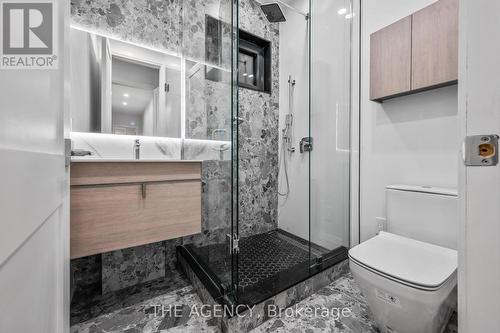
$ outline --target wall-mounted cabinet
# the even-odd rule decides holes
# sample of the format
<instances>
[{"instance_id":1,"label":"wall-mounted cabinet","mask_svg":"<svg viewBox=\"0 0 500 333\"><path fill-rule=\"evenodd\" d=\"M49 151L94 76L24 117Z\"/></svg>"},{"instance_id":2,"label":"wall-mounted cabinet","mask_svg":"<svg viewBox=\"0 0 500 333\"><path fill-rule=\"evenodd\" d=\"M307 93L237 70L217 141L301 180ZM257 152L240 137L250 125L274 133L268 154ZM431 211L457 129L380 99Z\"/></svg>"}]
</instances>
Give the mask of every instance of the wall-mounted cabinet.
<instances>
[{"instance_id":1,"label":"wall-mounted cabinet","mask_svg":"<svg viewBox=\"0 0 500 333\"><path fill-rule=\"evenodd\" d=\"M83 162L73 164L71 172L71 237L70 241L71 258L75 258L136 246L194 234L201 232L201 163L197 162Z\"/></svg>"},{"instance_id":2,"label":"wall-mounted cabinet","mask_svg":"<svg viewBox=\"0 0 500 333\"><path fill-rule=\"evenodd\" d=\"M411 17L407 17L386 27L372 34L370 40L371 46L370 71L370 95L372 100L377 100L389 96L396 96L411 90Z\"/></svg>"},{"instance_id":3,"label":"wall-mounted cabinet","mask_svg":"<svg viewBox=\"0 0 500 333\"><path fill-rule=\"evenodd\" d=\"M372 34L370 40L370 100L381 101L391 98L456 83L458 79L458 0L441 0L403 19Z\"/></svg>"}]
</instances>

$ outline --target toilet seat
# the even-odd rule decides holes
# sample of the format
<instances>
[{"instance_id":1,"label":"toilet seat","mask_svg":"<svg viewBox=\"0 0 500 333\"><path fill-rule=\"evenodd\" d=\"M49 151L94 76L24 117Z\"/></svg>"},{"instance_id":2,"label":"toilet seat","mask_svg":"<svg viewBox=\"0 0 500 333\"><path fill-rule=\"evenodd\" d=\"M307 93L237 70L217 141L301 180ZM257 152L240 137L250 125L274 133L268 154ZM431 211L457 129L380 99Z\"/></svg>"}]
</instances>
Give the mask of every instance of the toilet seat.
<instances>
[{"instance_id":1,"label":"toilet seat","mask_svg":"<svg viewBox=\"0 0 500 333\"><path fill-rule=\"evenodd\" d=\"M456 273L457 265L457 251L393 234L386 232L380 232L378 235L349 250L349 258L353 263L379 275L398 283L417 289L427 291L434 291L440 288Z\"/></svg>"}]
</instances>

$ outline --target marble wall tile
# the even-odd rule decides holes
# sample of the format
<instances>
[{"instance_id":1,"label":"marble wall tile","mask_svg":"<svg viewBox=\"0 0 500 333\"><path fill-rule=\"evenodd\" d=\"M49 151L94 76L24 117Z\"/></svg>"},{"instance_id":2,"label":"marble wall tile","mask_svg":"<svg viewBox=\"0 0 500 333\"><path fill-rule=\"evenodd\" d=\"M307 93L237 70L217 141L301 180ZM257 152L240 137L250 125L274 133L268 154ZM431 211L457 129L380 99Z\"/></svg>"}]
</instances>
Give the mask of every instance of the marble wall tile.
<instances>
[{"instance_id":1,"label":"marble wall tile","mask_svg":"<svg viewBox=\"0 0 500 333\"><path fill-rule=\"evenodd\" d=\"M241 29L270 41L272 50L271 54L272 86L270 94L247 89L239 88L239 117L244 118L239 130L239 189L240 211L239 220L240 236L244 237L258 233L266 232L277 228L278 216L278 169L279 115L279 27L277 23L269 23L260 9L260 4L254 0L242 0L240 4L240 13L239 20Z\"/></svg>"},{"instance_id":2,"label":"marble wall tile","mask_svg":"<svg viewBox=\"0 0 500 333\"><path fill-rule=\"evenodd\" d=\"M91 158L100 159L134 159L134 144L136 139L139 138L141 145L141 159L156 159L177 160L181 159L182 144L182 140L178 138L148 137L141 137L121 135L115 135L95 133L89 133L71 132L72 149L77 150L83 150L90 151L92 155L77 158L73 156L73 159L87 159Z\"/></svg>"},{"instance_id":3,"label":"marble wall tile","mask_svg":"<svg viewBox=\"0 0 500 333\"><path fill-rule=\"evenodd\" d=\"M114 291L156 279L164 277L176 269L176 248L181 242L180 238L160 242L104 253L102 255L102 289L103 293Z\"/></svg>"},{"instance_id":4,"label":"marble wall tile","mask_svg":"<svg viewBox=\"0 0 500 333\"><path fill-rule=\"evenodd\" d=\"M186 76L186 89L187 93L186 100L187 100L186 107L186 121L185 125L186 131L186 138L193 139L207 139L207 124L206 99L207 97L205 93L205 79L204 66L194 66Z\"/></svg>"},{"instance_id":5,"label":"marble wall tile","mask_svg":"<svg viewBox=\"0 0 500 333\"><path fill-rule=\"evenodd\" d=\"M216 81L206 80L205 93L207 97L207 104L206 108L207 120L207 139L220 140L231 141L231 86L227 77L221 81Z\"/></svg>"},{"instance_id":6,"label":"marble wall tile","mask_svg":"<svg viewBox=\"0 0 500 333\"><path fill-rule=\"evenodd\" d=\"M213 69L211 73L206 73L206 66L202 65L196 65L190 70L186 76L186 87L187 91L186 102L186 138L193 139L231 141L231 92L230 75L219 70Z\"/></svg>"},{"instance_id":7,"label":"marble wall tile","mask_svg":"<svg viewBox=\"0 0 500 333\"><path fill-rule=\"evenodd\" d=\"M201 234L185 237L182 239L184 244L192 243L201 246L217 243L225 243L226 234L230 233L231 227L231 161L226 160L222 161L212 160L203 162L202 167L202 230Z\"/></svg>"},{"instance_id":8,"label":"marble wall tile","mask_svg":"<svg viewBox=\"0 0 500 333\"><path fill-rule=\"evenodd\" d=\"M76 294L82 293L90 288L95 293L101 293L101 278L102 272L101 259L101 255L92 255L94 256L89 256L75 259L71 260L71 273L73 277L73 288Z\"/></svg>"},{"instance_id":9,"label":"marble wall tile","mask_svg":"<svg viewBox=\"0 0 500 333\"><path fill-rule=\"evenodd\" d=\"M206 0L202 1L196 0L185 0L183 10L183 25L184 29L183 34L183 51L187 58L197 61L202 61L209 64L219 66L229 70L231 65L231 12L232 1L228 0ZM212 40L206 40L207 28L207 23L206 25L207 15L225 23L221 26L220 45L219 50L220 54L219 57L207 57L207 48L210 49L212 45L207 45L207 42L211 44ZM210 26L208 32L214 27Z\"/></svg>"},{"instance_id":10,"label":"marble wall tile","mask_svg":"<svg viewBox=\"0 0 500 333\"><path fill-rule=\"evenodd\" d=\"M165 1L143 0L71 0L71 16L72 24L93 30L99 33L111 36L115 38L138 43L178 53L181 52L183 33L182 16L183 0L169 0Z\"/></svg>"},{"instance_id":11,"label":"marble wall tile","mask_svg":"<svg viewBox=\"0 0 500 333\"><path fill-rule=\"evenodd\" d=\"M223 160L228 161L230 157L231 151L231 142L224 141L202 140L198 140L184 139L182 146L182 159L185 160L222 161Z\"/></svg>"},{"instance_id":12,"label":"marble wall tile","mask_svg":"<svg viewBox=\"0 0 500 333\"><path fill-rule=\"evenodd\" d=\"M102 287L103 293L114 291L127 287L162 277L165 275L165 248L163 242L149 244L105 253L102 254Z\"/></svg>"}]
</instances>

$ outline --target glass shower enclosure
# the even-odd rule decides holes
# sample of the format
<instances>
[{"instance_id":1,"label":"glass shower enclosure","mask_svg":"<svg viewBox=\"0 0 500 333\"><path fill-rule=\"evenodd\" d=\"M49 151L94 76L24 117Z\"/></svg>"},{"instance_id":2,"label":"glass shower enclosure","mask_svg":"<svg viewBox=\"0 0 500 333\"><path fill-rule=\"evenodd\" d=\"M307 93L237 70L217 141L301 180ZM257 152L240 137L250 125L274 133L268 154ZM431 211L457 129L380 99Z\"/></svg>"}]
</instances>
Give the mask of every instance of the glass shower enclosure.
<instances>
[{"instance_id":1,"label":"glass shower enclosure","mask_svg":"<svg viewBox=\"0 0 500 333\"><path fill-rule=\"evenodd\" d=\"M203 162L203 218L201 235L185 238L178 253L189 265L213 298L225 304L256 304L346 259L349 246L350 178L351 57L352 5L350 0L290 0L263 4L254 0L218 1L219 15L206 15L205 63L201 67L205 84L219 89L205 89L205 100L216 99L218 108L206 104L207 113L213 117L224 118L231 124L231 159ZM220 96L212 96L215 90ZM280 7L264 8L271 5Z\"/></svg>"}]
</instances>

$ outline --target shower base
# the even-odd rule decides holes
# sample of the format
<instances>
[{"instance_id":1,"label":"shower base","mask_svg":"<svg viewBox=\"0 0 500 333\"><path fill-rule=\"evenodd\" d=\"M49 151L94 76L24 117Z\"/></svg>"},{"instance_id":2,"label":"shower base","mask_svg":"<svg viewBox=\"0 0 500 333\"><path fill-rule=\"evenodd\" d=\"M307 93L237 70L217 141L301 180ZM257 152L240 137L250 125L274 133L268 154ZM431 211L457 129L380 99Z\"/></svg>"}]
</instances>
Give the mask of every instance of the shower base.
<instances>
[{"instance_id":1,"label":"shower base","mask_svg":"<svg viewBox=\"0 0 500 333\"><path fill-rule=\"evenodd\" d=\"M217 303L223 304L252 306L261 302L347 259L347 251L346 247L340 247L333 251L328 250L280 229L240 239L237 263L233 268L226 244L216 244L200 247L191 244L180 246L178 250L178 257L180 262L189 267L203 285L203 287ZM236 295L229 293L232 280L238 282Z\"/></svg>"}]
</instances>

